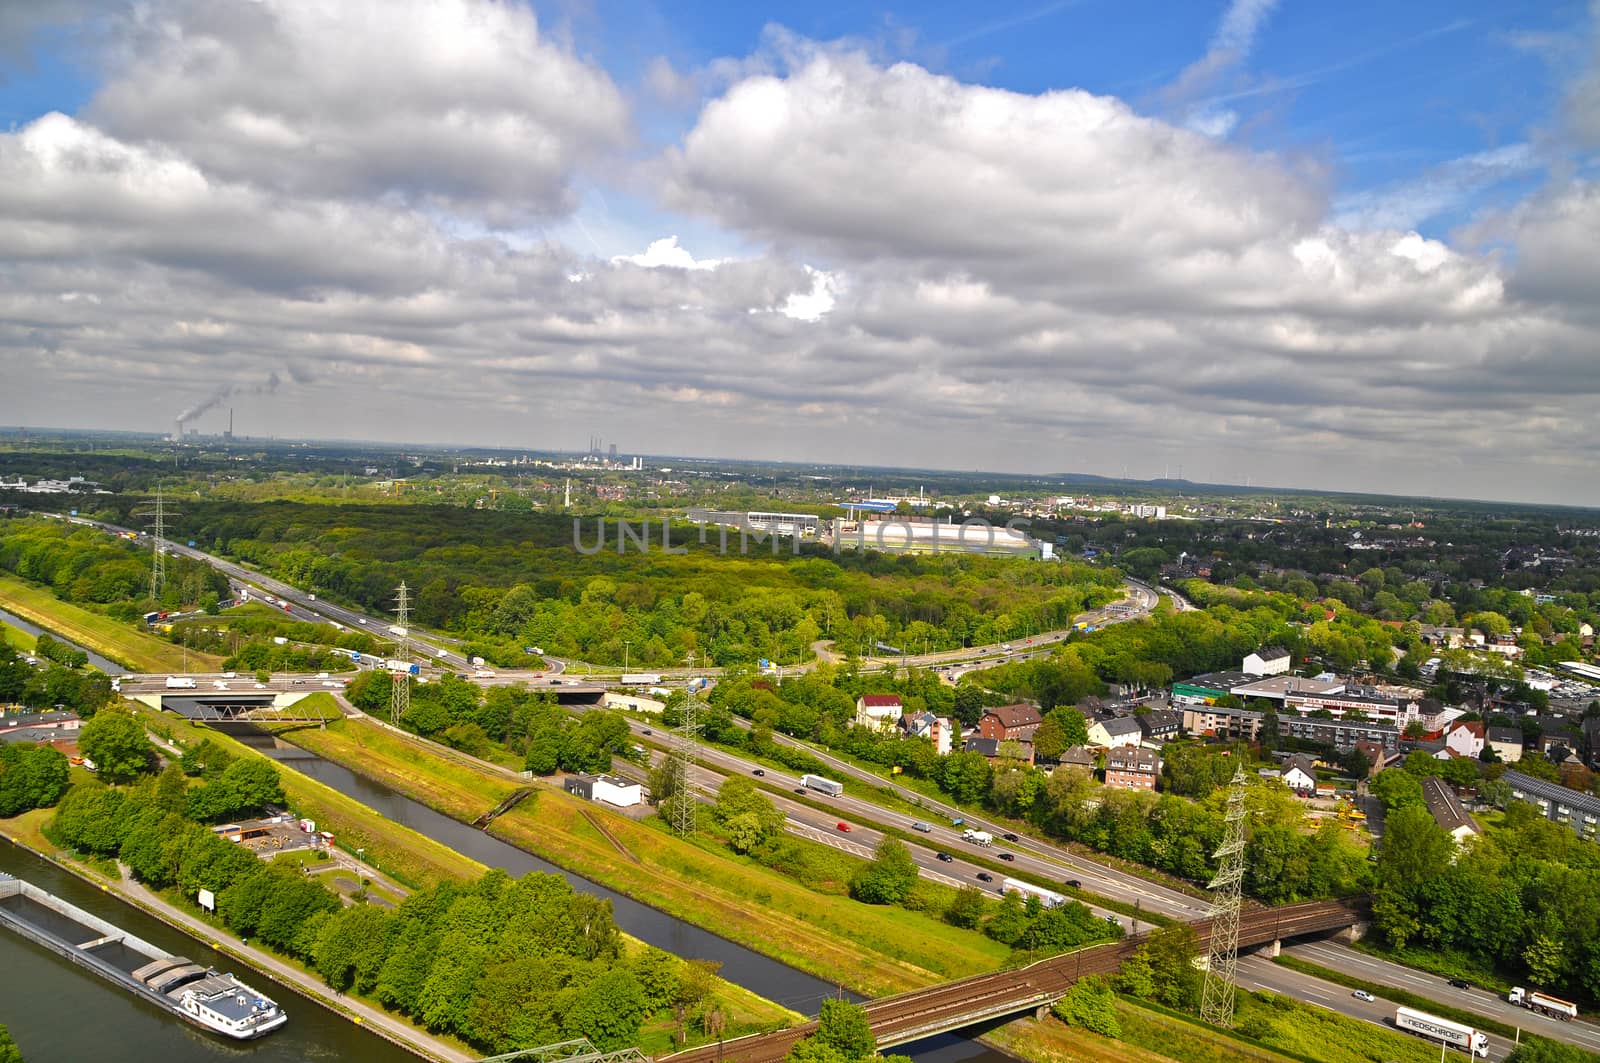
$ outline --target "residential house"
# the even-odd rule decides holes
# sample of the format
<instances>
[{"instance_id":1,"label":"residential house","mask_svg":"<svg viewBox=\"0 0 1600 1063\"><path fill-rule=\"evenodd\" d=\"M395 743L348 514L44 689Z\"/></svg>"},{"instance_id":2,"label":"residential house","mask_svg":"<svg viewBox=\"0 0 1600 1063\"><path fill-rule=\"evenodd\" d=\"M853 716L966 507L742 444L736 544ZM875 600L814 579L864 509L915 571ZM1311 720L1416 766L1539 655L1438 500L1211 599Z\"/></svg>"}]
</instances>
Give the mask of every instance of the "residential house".
<instances>
[{"instance_id":1,"label":"residential house","mask_svg":"<svg viewBox=\"0 0 1600 1063\"><path fill-rule=\"evenodd\" d=\"M1317 781L1313 759L1305 754L1294 754L1285 761L1281 778L1287 786L1301 796L1311 796L1316 793Z\"/></svg>"},{"instance_id":2,"label":"residential house","mask_svg":"<svg viewBox=\"0 0 1600 1063\"><path fill-rule=\"evenodd\" d=\"M999 741L1012 740L1030 743L1042 720L1038 707L1024 703L985 709L978 723L978 732L984 737Z\"/></svg>"},{"instance_id":3,"label":"residential house","mask_svg":"<svg viewBox=\"0 0 1600 1063\"><path fill-rule=\"evenodd\" d=\"M1156 751L1136 746L1122 746L1113 749L1107 754L1105 785L1110 788L1154 790L1161 771L1161 757Z\"/></svg>"},{"instance_id":4,"label":"residential house","mask_svg":"<svg viewBox=\"0 0 1600 1063\"><path fill-rule=\"evenodd\" d=\"M1175 710L1167 709L1155 709L1140 714L1135 717L1140 727L1143 742L1158 745L1178 738L1183 721L1183 715Z\"/></svg>"},{"instance_id":5,"label":"residential house","mask_svg":"<svg viewBox=\"0 0 1600 1063\"><path fill-rule=\"evenodd\" d=\"M1096 766L1096 756L1092 749L1083 745L1076 745L1066 749L1061 755L1057 763L1061 767L1085 769L1092 772Z\"/></svg>"},{"instance_id":6,"label":"residential house","mask_svg":"<svg viewBox=\"0 0 1600 1063\"><path fill-rule=\"evenodd\" d=\"M926 711L919 714L907 714L900 719L900 727L910 737L927 738L932 742L937 753L941 755L947 754L951 751L953 739L953 729L951 720Z\"/></svg>"},{"instance_id":7,"label":"residential house","mask_svg":"<svg viewBox=\"0 0 1600 1063\"><path fill-rule=\"evenodd\" d=\"M903 712L903 703L899 695L887 694L866 694L858 697L854 722L859 725L883 731L890 730L898 724Z\"/></svg>"},{"instance_id":8,"label":"residential house","mask_svg":"<svg viewBox=\"0 0 1600 1063\"><path fill-rule=\"evenodd\" d=\"M1002 759L1009 760L1019 759L1028 764L1033 764L1035 760L1033 743L1014 739L1004 740L984 737L976 733L972 733L966 736L963 746L964 752L977 752L993 763ZM1006 751L1014 751L1018 757L1006 757L1002 754Z\"/></svg>"},{"instance_id":9,"label":"residential house","mask_svg":"<svg viewBox=\"0 0 1600 1063\"><path fill-rule=\"evenodd\" d=\"M1488 746L1493 749L1500 761L1507 763L1515 763L1521 759L1523 752L1523 734L1520 729L1507 727L1487 727L1486 740Z\"/></svg>"},{"instance_id":10,"label":"residential house","mask_svg":"<svg viewBox=\"0 0 1600 1063\"><path fill-rule=\"evenodd\" d=\"M1423 642L1429 645L1452 649L1460 648L1465 640L1465 629L1458 627L1449 627L1429 625L1420 625L1420 636Z\"/></svg>"},{"instance_id":11,"label":"residential house","mask_svg":"<svg viewBox=\"0 0 1600 1063\"><path fill-rule=\"evenodd\" d=\"M1438 777L1427 777L1422 780L1423 794L1426 806L1438 825L1459 844L1482 833L1481 829L1462 806L1453 787Z\"/></svg>"},{"instance_id":12,"label":"residential house","mask_svg":"<svg viewBox=\"0 0 1600 1063\"><path fill-rule=\"evenodd\" d=\"M1486 739L1485 725L1480 721L1457 721L1444 734L1446 748L1450 750L1453 755L1465 758L1480 758Z\"/></svg>"},{"instance_id":13,"label":"residential house","mask_svg":"<svg viewBox=\"0 0 1600 1063\"><path fill-rule=\"evenodd\" d=\"M1251 675L1259 676L1284 674L1290 670L1292 661L1290 653L1284 648L1277 645L1261 649L1244 657L1240 670Z\"/></svg>"},{"instance_id":14,"label":"residential house","mask_svg":"<svg viewBox=\"0 0 1600 1063\"><path fill-rule=\"evenodd\" d=\"M1143 733L1138 720L1132 717L1118 717L1105 720L1097 720L1088 725L1089 744L1109 749L1129 746L1137 746L1143 741Z\"/></svg>"},{"instance_id":15,"label":"residential house","mask_svg":"<svg viewBox=\"0 0 1600 1063\"><path fill-rule=\"evenodd\" d=\"M1383 747L1381 743L1370 741L1357 741L1354 748L1365 756L1369 764L1367 778L1370 779L1383 769L1388 753Z\"/></svg>"}]
</instances>

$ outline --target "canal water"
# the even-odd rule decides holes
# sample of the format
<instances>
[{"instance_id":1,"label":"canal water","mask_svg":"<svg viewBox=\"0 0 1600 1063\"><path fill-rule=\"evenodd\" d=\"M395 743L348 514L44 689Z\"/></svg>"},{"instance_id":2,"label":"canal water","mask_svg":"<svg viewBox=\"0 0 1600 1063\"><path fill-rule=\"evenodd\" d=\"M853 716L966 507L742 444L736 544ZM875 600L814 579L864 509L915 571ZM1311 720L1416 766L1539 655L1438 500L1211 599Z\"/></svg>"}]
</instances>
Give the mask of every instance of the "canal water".
<instances>
[{"instance_id":1,"label":"canal water","mask_svg":"<svg viewBox=\"0 0 1600 1063\"><path fill-rule=\"evenodd\" d=\"M807 1014L817 1014L822 1000L840 995L840 987L798 970L561 869L507 843L443 815L380 784L297 747L278 745L269 737L257 736L245 739L272 756L400 823L488 866L501 868L516 876L533 870L565 875L575 888L611 900L618 926L634 936L681 957L721 962L721 976L762 996ZM1010 1057L962 1036L946 1035L895 1048L894 1052L911 1056L920 1063L1012 1063ZM846 999L863 999L846 991Z\"/></svg>"},{"instance_id":2,"label":"canal water","mask_svg":"<svg viewBox=\"0 0 1600 1063\"><path fill-rule=\"evenodd\" d=\"M48 632L33 623L0 609L0 620L34 636L49 633L53 639L79 650L87 654L89 664L112 676L125 674L130 670L102 656L76 644L53 632Z\"/></svg>"},{"instance_id":3,"label":"canal water","mask_svg":"<svg viewBox=\"0 0 1600 1063\"><path fill-rule=\"evenodd\" d=\"M358 1061L362 1063L416 1063L416 1056L285 988L8 841L0 840L0 870L18 876L160 947L234 974L283 1005L290 1019L286 1025L260 1041L238 1043L204 1033L46 949L0 930L0 1017L29 1063L80 1063L87 1060L114 1060L120 1063L200 1063L248 1059L253 1063L297 1063L301 1061Z\"/></svg>"}]
</instances>

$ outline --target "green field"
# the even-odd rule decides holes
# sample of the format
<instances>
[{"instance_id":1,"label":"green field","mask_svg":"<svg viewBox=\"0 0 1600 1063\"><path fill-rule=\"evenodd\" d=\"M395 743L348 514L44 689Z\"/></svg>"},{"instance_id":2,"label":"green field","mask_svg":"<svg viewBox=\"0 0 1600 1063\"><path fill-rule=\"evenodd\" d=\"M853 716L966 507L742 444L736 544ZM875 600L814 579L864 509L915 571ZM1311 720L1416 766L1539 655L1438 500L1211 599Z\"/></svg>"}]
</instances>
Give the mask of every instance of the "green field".
<instances>
[{"instance_id":1,"label":"green field","mask_svg":"<svg viewBox=\"0 0 1600 1063\"><path fill-rule=\"evenodd\" d=\"M0 641L18 651L24 653L32 653L36 643L36 637L10 624L0 622Z\"/></svg>"},{"instance_id":2,"label":"green field","mask_svg":"<svg viewBox=\"0 0 1600 1063\"><path fill-rule=\"evenodd\" d=\"M494 821L490 833L572 871L793 965L871 995L893 992L1002 967L1011 950L976 933L951 927L935 916L818 893L751 860L669 836L654 827L572 797L544 782L535 796ZM463 761L444 760L431 747L363 721L348 720L323 730L296 732L292 741L469 823L517 788L520 782ZM625 852L594 827L586 812L599 819Z\"/></svg>"},{"instance_id":3,"label":"green field","mask_svg":"<svg viewBox=\"0 0 1600 1063\"><path fill-rule=\"evenodd\" d=\"M175 672L184 670L186 658L182 648L104 616L58 599L49 591L8 575L0 575L0 607L99 654L135 670L155 672ZM186 664L189 671L214 671L220 666L221 658L189 650Z\"/></svg>"}]
</instances>

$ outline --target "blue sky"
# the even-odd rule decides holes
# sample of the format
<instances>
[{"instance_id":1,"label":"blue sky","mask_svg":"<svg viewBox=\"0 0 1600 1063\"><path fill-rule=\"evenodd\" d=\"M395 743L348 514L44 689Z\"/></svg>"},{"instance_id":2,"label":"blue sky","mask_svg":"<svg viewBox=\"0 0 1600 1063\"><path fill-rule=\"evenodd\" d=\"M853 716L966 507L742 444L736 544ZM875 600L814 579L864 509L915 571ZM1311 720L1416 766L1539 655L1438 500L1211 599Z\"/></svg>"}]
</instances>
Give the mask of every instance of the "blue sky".
<instances>
[{"instance_id":1,"label":"blue sky","mask_svg":"<svg viewBox=\"0 0 1600 1063\"><path fill-rule=\"evenodd\" d=\"M522 0L39 0L0 7L0 372L25 384L0 396L0 421L165 429L186 408L206 430L225 404L281 434L383 439L425 424L421 440L537 447L578 446L597 433L633 451L1155 476L1181 463L1199 479L1600 503L1589 411L1600 392L1597 246L1600 242L1600 2L1119 2L746 5ZM132 406L118 397L152 390L172 400Z\"/></svg>"}]
</instances>

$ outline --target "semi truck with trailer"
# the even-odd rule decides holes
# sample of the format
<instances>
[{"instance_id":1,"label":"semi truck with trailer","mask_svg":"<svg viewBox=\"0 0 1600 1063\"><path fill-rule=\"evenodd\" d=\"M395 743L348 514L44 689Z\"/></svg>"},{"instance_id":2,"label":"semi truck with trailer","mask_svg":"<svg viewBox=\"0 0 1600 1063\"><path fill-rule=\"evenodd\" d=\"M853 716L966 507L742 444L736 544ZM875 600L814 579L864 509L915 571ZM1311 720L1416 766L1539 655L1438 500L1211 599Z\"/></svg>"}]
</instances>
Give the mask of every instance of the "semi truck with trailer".
<instances>
[{"instance_id":1,"label":"semi truck with trailer","mask_svg":"<svg viewBox=\"0 0 1600 1063\"><path fill-rule=\"evenodd\" d=\"M1548 1015L1570 1021L1578 1015L1578 1009L1574 1003L1539 992L1528 990L1522 987L1514 987L1507 996L1508 1002Z\"/></svg>"},{"instance_id":2,"label":"semi truck with trailer","mask_svg":"<svg viewBox=\"0 0 1600 1063\"><path fill-rule=\"evenodd\" d=\"M1454 1047L1477 1057L1488 1058L1488 1044L1487 1035L1467 1025L1442 1018L1401 1005L1396 1011L1395 1024L1400 1029Z\"/></svg>"},{"instance_id":3,"label":"semi truck with trailer","mask_svg":"<svg viewBox=\"0 0 1600 1063\"><path fill-rule=\"evenodd\" d=\"M1006 878L1001 881L1000 893L1016 892L1025 900L1029 897L1037 897L1045 909L1054 908L1066 903L1067 899L1064 895L1012 878Z\"/></svg>"},{"instance_id":4,"label":"semi truck with trailer","mask_svg":"<svg viewBox=\"0 0 1600 1063\"><path fill-rule=\"evenodd\" d=\"M648 686L657 685L662 682L662 675L658 673L628 673L620 675L621 684L633 686Z\"/></svg>"},{"instance_id":5,"label":"semi truck with trailer","mask_svg":"<svg viewBox=\"0 0 1600 1063\"><path fill-rule=\"evenodd\" d=\"M169 676L165 682L166 689L197 689L197 682L193 677L173 676Z\"/></svg>"},{"instance_id":6,"label":"semi truck with trailer","mask_svg":"<svg viewBox=\"0 0 1600 1063\"><path fill-rule=\"evenodd\" d=\"M396 660L387 660L387 670L393 673L397 673L415 675L420 675L420 667L418 663Z\"/></svg>"},{"instance_id":7,"label":"semi truck with trailer","mask_svg":"<svg viewBox=\"0 0 1600 1063\"><path fill-rule=\"evenodd\" d=\"M842 783L812 774L803 774L801 778L801 783L808 788L833 797L840 796L843 792L844 788Z\"/></svg>"}]
</instances>

